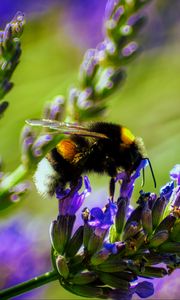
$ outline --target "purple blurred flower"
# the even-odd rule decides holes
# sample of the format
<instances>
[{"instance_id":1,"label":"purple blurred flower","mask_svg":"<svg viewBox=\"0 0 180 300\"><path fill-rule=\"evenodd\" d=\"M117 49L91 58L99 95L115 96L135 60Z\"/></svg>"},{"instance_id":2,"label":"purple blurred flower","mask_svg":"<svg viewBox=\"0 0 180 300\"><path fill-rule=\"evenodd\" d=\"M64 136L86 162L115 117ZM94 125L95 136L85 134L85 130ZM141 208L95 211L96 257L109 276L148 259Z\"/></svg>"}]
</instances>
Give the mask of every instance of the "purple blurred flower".
<instances>
[{"instance_id":1,"label":"purple blurred flower","mask_svg":"<svg viewBox=\"0 0 180 300\"><path fill-rule=\"evenodd\" d=\"M74 1L68 0L70 1L66 1L66 8L63 13L63 23L69 35L69 32L76 45L94 47L102 38L102 31L101 26L104 13L104 9L106 4L106 0L99 1L95 0L78 0ZM81 34L77 34L79 31Z\"/></svg>"},{"instance_id":2,"label":"purple blurred flower","mask_svg":"<svg viewBox=\"0 0 180 300\"><path fill-rule=\"evenodd\" d=\"M152 299L174 299L179 299L179 283L180 273L180 269L176 269L178 270L174 270L173 273L168 276L165 277L160 279L156 279L153 281L155 292L154 297L153 295Z\"/></svg>"},{"instance_id":3,"label":"purple blurred flower","mask_svg":"<svg viewBox=\"0 0 180 300\"><path fill-rule=\"evenodd\" d=\"M59 2L58 0L54 0L50 1L46 0L40 0L36 1L32 0L25 0L27 1L20 0L16 1L10 0L3 0L1 1L0 10L0 14L1 18L0 22L0 27L4 26L4 25L8 20L14 16L17 11L22 11L27 15L39 15L45 12L51 7Z\"/></svg>"},{"instance_id":4,"label":"purple blurred flower","mask_svg":"<svg viewBox=\"0 0 180 300\"><path fill-rule=\"evenodd\" d=\"M10 286L18 284L42 273L47 271L50 267L49 254L49 249L45 247L45 242L38 235L38 229L36 232L33 230L36 225L33 220L33 228L27 227L28 222L30 225L30 220L27 215L19 215L18 218L10 220L6 225L0 225L0 289L8 288ZM37 295L38 290L28 293L30 297L30 295ZM17 300L18 299L24 299L23 296L18 296ZM28 296L26 293L26 300Z\"/></svg>"}]
</instances>

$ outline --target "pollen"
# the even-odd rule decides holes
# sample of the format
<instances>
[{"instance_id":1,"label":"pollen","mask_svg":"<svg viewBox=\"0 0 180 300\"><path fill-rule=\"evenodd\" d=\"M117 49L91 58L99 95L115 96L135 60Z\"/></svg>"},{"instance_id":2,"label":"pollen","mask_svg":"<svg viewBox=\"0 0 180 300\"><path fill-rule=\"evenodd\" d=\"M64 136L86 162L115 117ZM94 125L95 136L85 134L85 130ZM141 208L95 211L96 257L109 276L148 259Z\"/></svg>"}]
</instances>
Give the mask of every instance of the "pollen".
<instances>
[{"instance_id":1,"label":"pollen","mask_svg":"<svg viewBox=\"0 0 180 300\"><path fill-rule=\"evenodd\" d=\"M135 137L129 129L125 127L122 127L121 136L121 138L124 144L129 145L133 143L135 139Z\"/></svg>"},{"instance_id":2,"label":"pollen","mask_svg":"<svg viewBox=\"0 0 180 300\"><path fill-rule=\"evenodd\" d=\"M69 161L72 161L77 152L77 147L75 143L71 140L66 139L61 141L57 144L56 148L59 154L60 154L64 157L63 158Z\"/></svg>"}]
</instances>

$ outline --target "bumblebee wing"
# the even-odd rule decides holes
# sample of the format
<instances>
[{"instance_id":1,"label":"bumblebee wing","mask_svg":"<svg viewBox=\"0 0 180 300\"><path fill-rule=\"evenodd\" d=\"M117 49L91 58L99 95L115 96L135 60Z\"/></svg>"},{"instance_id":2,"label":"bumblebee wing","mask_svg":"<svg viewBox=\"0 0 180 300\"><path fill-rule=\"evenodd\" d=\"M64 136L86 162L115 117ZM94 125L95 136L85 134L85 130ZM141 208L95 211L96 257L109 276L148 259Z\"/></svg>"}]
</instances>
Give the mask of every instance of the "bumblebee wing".
<instances>
[{"instance_id":1,"label":"bumblebee wing","mask_svg":"<svg viewBox=\"0 0 180 300\"><path fill-rule=\"evenodd\" d=\"M107 139L108 137L104 134L96 132L91 131L87 128L83 126L71 123L61 122L56 121L47 119L28 119L30 120L26 120L26 122L28 125L35 126L46 127L50 129L54 130L58 133L57 134L61 133L69 135L77 135L81 136L99 138L103 138Z\"/></svg>"}]
</instances>

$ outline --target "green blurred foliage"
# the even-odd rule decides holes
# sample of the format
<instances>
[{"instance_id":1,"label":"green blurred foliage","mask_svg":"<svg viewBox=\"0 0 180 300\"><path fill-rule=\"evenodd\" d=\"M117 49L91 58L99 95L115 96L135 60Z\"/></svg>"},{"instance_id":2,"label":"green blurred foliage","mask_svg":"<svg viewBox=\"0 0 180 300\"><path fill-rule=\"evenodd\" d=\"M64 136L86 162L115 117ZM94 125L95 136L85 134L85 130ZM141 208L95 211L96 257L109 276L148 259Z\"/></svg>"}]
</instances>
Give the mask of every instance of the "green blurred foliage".
<instances>
[{"instance_id":1,"label":"green blurred foliage","mask_svg":"<svg viewBox=\"0 0 180 300\"><path fill-rule=\"evenodd\" d=\"M109 103L109 110L104 118L108 121L127 125L137 136L143 137L144 141L156 175L158 188L169 180L169 170L178 162L180 149L178 142L180 135L180 120L179 116L180 102L180 95L179 72L180 68L179 47L179 42L171 39L171 43L146 51L128 67L127 79L123 87L108 99ZM77 83L77 72L84 52L76 44L72 44L71 37L67 35L59 19L59 15L54 12L41 19L27 22L22 38L22 55L20 64L14 74L12 80L15 86L6 98L11 103L1 121L0 140L0 152L5 165L5 170L9 172L15 169L20 164L20 153L19 138L21 129L26 119L40 117L44 103L58 94L67 95L69 87ZM32 184L32 191L17 207L1 213L1 218L7 218L9 213L14 214L23 209L34 216L44 219L44 230L47 234L48 241L48 228L52 219L56 218L57 210L57 203L55 199L46 200L39 197ZM58 282L52 282L42 299L80 299L65 291L59 286ZM91 174L93 190L98 189L102 184L108 193L108 178ZM152 177L147 169L145 191L154 191ZM134 198L136 198L141 187L139 181Z\"/></svg>"}]
</instances>

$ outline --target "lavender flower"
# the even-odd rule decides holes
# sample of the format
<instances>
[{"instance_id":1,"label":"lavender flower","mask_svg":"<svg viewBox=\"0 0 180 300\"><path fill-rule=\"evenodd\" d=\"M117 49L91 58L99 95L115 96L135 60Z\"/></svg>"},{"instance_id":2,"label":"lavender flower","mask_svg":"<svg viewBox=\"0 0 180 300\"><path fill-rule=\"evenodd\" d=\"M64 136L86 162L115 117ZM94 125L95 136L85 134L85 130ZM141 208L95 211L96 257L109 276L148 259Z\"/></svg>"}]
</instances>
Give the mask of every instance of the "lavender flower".
<instances>
[{"instance_id":1,"label":"lavender flower","mask_svg":"<svg viewBox=\"0 0 180 300\"><path fill-rule=\"evenodd\" d=\"M78 193L82 186L82 178L80 178L76 186L71 186L70 189L67 189L62 191L60 187L56 189L56 196L59 201L59 215L75 215L77 211L82 205L85 199L89 194L91 192L91 188L89 180L87 176L85 176L84 179L85 190L81 193Z\"/></svg>"},{"instance_id":2,"label":"lavender flower","mask_svg":"<svg viewBox=\"0 0 180 300\"><path fill-rule=\"evenodd\" d=\"M75 120L82 121L100 116L106 110L106 105L101 100L110 95L124 81L125 75L124 67L139 51L138 43L133 39L144 24L144 18L145 17L136 12L149 1L136 1L124 3L117 1L108 0L107 3L105 13L105 23L104 21L105 33L104 40L98 44L96 48L87 50L80 68L79 80L80 82L80 88L76 90L76 96L72 98L72 91L68 99L69 104L72 108L73 116ZM134 9L132 9L132 5L134 5ZM82 94L83 96L83 102L82 99Z\"/></svg>"},{"instance_id":3,"label":"lavender flower","mask_svg":"<svg viewBox=\"0 0 180 300\"><path fill-rule=\"evenodd\" d=\"M19 62L19 60L21 53L21 49L19 37L21 36L23 29L25 21L24 19L24 15L20 12L18 12L14 17L11 22L7 24L4 30L5 31L0 31L0 100L4 97L7 92L9 92L13 85L10 81L10 79L16 67ZM0 106L0 115L4 112L8 105L7 101L4 101Z\"/></svg>"},{"instance_id":4,"label":"lavender flower","mask_svg":"<svg viewBox=\"0 0 180 300\"><path fill-rule=\"evenodd\" d=\"M173 206L173 202L169 196L169 187L161 190L160 197L141 191L138 201L138 205L135 209L129 208L131 197L136 179L139 177L141 169L147 165L147 161L143 161L133 175L129 178L125 172L118 174L117 179L122 181L119 196L116 202L109 200L106 206L102 209L95 207L90 210L87 208L83 210L82 215L84 221L84 225L79 227L73 234L73 227L76 221L75 214L82 204L82 198L91 190L86 176L85 179L85 192L79 193L78 191L82 186L82 179L80 179L78 185L71 187L71 190L61 191L56 191L60 209L58 219L52 223L50 233L53 249L53 264L59 275L60 282L64 288L78 295L89 297L119 299L120 296L124 299L131 299L134 293L138 294L142 299L151 296L154 291L152 283L147 281L139 282L139 278L161 278L167 275L174 269L178 267L180 260L178 255L180 247L179 240L179 216L176 210L171 205L171 209L167 214L166 209L170 202ZM170 173L176 181L178 174L178 167ZM171 183L170 188L172 196L176 187Z\"/></svg>"}]
</instances>

